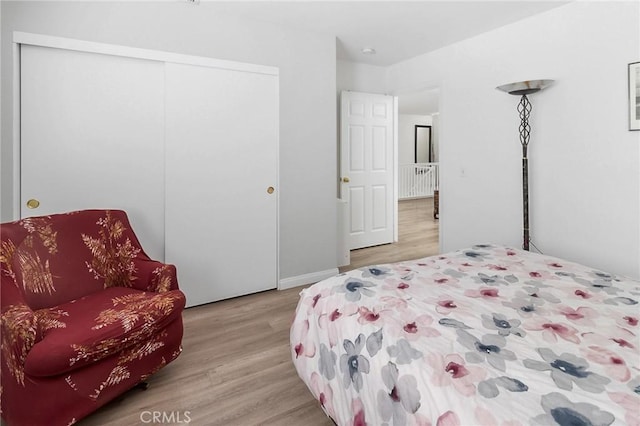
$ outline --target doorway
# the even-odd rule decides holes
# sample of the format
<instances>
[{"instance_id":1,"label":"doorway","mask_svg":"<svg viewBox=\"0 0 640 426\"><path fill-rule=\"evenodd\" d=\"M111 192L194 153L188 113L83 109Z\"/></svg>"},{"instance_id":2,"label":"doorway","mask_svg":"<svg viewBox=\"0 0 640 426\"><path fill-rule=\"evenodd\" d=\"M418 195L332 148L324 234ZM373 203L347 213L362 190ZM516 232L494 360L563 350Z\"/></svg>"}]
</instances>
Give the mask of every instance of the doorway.
<instances>
[{"instance_id":1,"label":"doorway","mask_svg":"<svg viewBox=\"0 0 640 426\"><path fill-rule=\"evenodd\" d=\"M398 102L398 148L396 158L396 166L398 181L398 241L394 243L358 249L350 252L350 264L339 268L341 272L372 264L390 263L433 255L439 253L439 222L435 216L434 189L438 188L438 169L439 151L438 147L439 125L439 89L428 89L397 94ZM410 194L402 193L402 167L410 169L412 175L420 177L415 181L423 185L429 178L431 183ZM429 144L425 153L418 153L415 148L421 149L420 144L416 145L416 136L423 137L416 130L417 125L422 130L429 126ZM435 179L431 179L426 173L435 173ZM427 161L417 161L423 158Z\"/></svg>"}]
</instances>

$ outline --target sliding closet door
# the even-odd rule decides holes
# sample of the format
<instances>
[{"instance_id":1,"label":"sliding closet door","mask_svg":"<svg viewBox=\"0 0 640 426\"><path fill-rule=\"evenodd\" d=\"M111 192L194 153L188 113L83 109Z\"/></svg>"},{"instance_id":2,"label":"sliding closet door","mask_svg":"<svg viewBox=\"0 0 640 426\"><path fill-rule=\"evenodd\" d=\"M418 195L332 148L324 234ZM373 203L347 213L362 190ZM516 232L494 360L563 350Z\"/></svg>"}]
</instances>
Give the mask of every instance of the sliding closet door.
<instances>
[{"instance_id":1,"label":"sliding closet door","mask_svg":"<svg viewBox=\"0 0 640 426\"><path fill-rule=\"evenodd\" d=\"M187 304L191 306L277 287L277 214L278 100L278 77L274 75L188 65L166 64L166 260L177 265L180 285L187 295Z\"/></svg>"},{"instance_id":2,"label":"sliding closet door","mask_svg":"<svg viewBox=\"0 0 640 426\"><path fill-rule=\"evenodd\" d=\"M164 63L137 59L52 48L21 45L21 217L44 215L80 209L99 208L124 209L129 214L133 227L145 250L151 257L162 260L164 253Z\"/></svg>"}]
</instances>

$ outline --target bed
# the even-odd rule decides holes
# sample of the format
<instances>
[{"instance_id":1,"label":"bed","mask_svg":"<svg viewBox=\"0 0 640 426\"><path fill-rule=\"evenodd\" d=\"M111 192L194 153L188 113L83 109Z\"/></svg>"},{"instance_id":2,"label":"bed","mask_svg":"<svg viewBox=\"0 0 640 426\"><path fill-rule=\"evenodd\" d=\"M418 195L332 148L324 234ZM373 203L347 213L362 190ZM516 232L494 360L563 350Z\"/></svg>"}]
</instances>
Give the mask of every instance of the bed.
<instances>
[{"instance_id":1,"label":"bed","mask_svg":"<svg viewBox=\"0 0 640 426\"><path fill-rule=\"evenodd\" d=\"M292 360L298 373L325 412L338 425L551 425L640 425L640 282L616 276L561 259L495 245L476 245L471 248L417 260L362 268L321 281L302 291L290 332Z\"/></svg>"}]
</instances>

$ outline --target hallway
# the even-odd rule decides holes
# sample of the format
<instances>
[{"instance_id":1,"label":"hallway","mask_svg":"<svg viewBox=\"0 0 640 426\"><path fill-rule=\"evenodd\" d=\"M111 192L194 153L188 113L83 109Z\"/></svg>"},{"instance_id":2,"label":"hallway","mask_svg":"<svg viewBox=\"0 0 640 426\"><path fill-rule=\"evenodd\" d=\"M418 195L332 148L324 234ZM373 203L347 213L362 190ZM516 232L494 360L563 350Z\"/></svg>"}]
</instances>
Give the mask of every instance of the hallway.
<instances>
[{"instance_id":1,"label":"hallway","mask_svg":"<svg viewBox=\"0 0 640 426\"><path fill-rule=\"evenodd\" d=\"M439 227L438 220L433 218L433 198L420 198L422 199L404 200L399 201L398 211L399 217L398 225L399 241L395 243L359 249L351 251L351 261L350 265L339 268L340 272L346 271L368 265L390 263L405 260L415 259L437 254L439 250Z\"/></svg>"}]
</instances>

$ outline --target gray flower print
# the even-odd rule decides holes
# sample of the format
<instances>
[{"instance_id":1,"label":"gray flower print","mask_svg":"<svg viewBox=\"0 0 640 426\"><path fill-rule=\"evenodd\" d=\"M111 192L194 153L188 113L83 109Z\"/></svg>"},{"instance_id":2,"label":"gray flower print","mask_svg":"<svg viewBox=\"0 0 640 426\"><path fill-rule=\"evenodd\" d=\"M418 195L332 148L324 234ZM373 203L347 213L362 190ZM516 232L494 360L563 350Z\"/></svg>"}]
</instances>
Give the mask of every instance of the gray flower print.
<instances>
[{"instance_id":1,"label":"gray flower print","mask_svg":"<svg viewBox=\"0 0 640 426\"><path fill-rule=\"evenodd\" d=\"M419 350L414 349L406 339L400 339L396 345L391 345L387 347L387 352L390 357L396 358L396 363L401 365L410 363L414 360L420 359L424 355Z\"/></svg>"},{"instance_id":2,"label":"gray flower print","mask_svg":"<svg viewBox=\"0 0 640 426\"><path fill-rule=\"evenodd\" d=\"M493 248L494 246L490 244L476 244L471 247L474 249L480 249Z\"/></svg>"},{"instance_id":3,"label":"gray flower print","mask_svg":"<svg viewBox=\"0 0 640 426\"><path fill-rule=\"evenodd\" d=\"M353 383L354 389L359 392L362 388L363 382L362 374L368 374L370 370L369 362L367 358L360 353L365 344L365 338L363 334L361 334L356 338L355 342L345 339L343 344L346 354L341 355L340 362L340 368L343 374L343 384L346 390Z\"/></svg>"},{"instance_id":4,"label":"gray flower print","mask_svg":"<svg viewBox=\"0 0 640 426\"><path fill-rule=\"evenodd\" d=\"M335 376L336 373L335 370L337 363L337 354L327 348L327 346L323 344L320 344L320 353L318 369L321 375L325 377L329 380L332 380Z\"/></svg>"},{"instance_id":5,"label":"gray flower print","mask_svg":"<svg viewBox=\"0 0 640 426\"><path fill-rule=\"evenodd\" d=\"M391 274L391 270L389 268L377 266L370 266L362 269L362 277L364 278L373 277L371 278L381 279L386 277L384 276Z\"/></svg>"},{"instance_id":6,"label":"gray flower print","mask_svg":"<svg viewBox=\"0 0 640 426\"><path fill-rule=\"evenodd\" d=\"M494 313L490 316L482 313L482 318L483 326L488 329L498 331L498 335L507 336L511 334L521 337L525 337L526 332L519 328L521 321L517 319L507 319L507 317L501 314Z\"/></svg>"},{"instance_id":7,"label":"gray flower print","mask_svg":"<svg viewBox=\"0 0 640 426\"><path fill-rule=\"evenodd\" d=\"M589 279L574 276L573 278L575 282L579 283L588 287L595 291L603 291L609 294L617 294L621 289L613 286L613 281L618 281L616 278L609 274L597 271L593 271L590 275Z\"/></svg>"},{"instance_id":8,"label":"gray flower print","mask_svg":"<svg viewBox=\"0 0 640 426\"><path fill-rule=\"evenodd\" d=\"M519 380L505 376L500 377L483 381L478 384L478 390L480 394L486 398L493 398L499 395L499 391L498 386L499 386L511 392L524 392L528 391L528 386Z\"/></svg>"},{"instance_id":9,"label":"gray flower print","mask_svg":"<svg viewBox=\"0 0 640 426\"><path fill-rule=\"evenodd\" d=\"M371 357L375 356L382 347L383 336L382 329L380 329L369 336L366 341L366 347L368 352Z\"/></svg>"},{"instance_id":10,"label":"gray flower print","mask_svg":"<svg viewBox=\"0 0 640 426\"><path fill-rule=\"evenodd\" d=\"M462 322L454 319L448 318L441 318L438 323L443 326L447 327L463 329L470 329L472 328L468 326Z\"/></svg>"},{"instance_id":11,"label":"gray flower print","mask_svg":"<svg viewBox=\"0 0 640 426\"><path fill-rule=\"evenodd\" d=\"M517 359L515 353L505 348L507 341L503 336L497 335L484 335L480 341L465 330L457 329L458 341L464 346L472 351L465 354L466 360L471 363L480 363L485 361L495 368L501 371L506 371L505 361L512 361Z\"/></svg>"},{"instance_id":12,"label":"gray flower print","mask_svg":"<svg viewBox=\"0 0 640 426\"><path fill-rule=\"evenodd\" d=\"M634 305L639 304L637 300L626 297L613 297L615 298L610 298L603 301L603 303L611 305Z\"/></svg>"},{"instance_id":13,"label":"gray flower print","mask_svg":"<svg viewBox=\"0 0 640 426\"><path fill-rule=\"evenodd\" d=\"M443 274L450 276L454 278L462 278L466 276L466 274L462 272L452 269L448 269L444 271Z\"/></svg>"},{"instance_id":14,"label":"gray flower print","mask_svg":"<svg viewBox=\"0 0 640 426\"><path fill-rule=\"evenodd\" d=\"M350 277L342 285L338 287L337 291L345 294L346 299L351 302L356 302L361 299L362 295L370 297L376 294L370 288L375 286L373 283L361 280L357 278Z\"/></svg>"},{"instance_id":15,"label":"gray flower print","mask_svg":"<svg viewBox=\"0 0 640 426\"><path fill-rule=\"evenodd\" d=\"M486 256L490 255L489 254L489 253L478 250L466 250L462 252L462 257L472 260L482 261L486 260Z\"/></svg>"},{"instance_id":16,"label":"gray flower print","mask_svg":"<svg viewBox=\"0 0 640 426\"><path fill-rule=\"evenodd\" d=\"M522 361L525 367L539 371L550 371L552 379L559 388L565 390L572 390L574 383L583 390L594 393L602 393L605 389L604 385L610 382L610 379L589 371L586 369L590 366L587 361L572 354L566 353L558 356L551 350L547 348L538 348L538 352L545 362L528 359Z\"/></svg>"},{"instance_id":17,"label":"gray flower print","mask_svg":"<svg viewBox=\"0 0 640 426\"><path fill-rule=\"evenodd\" d=\"M505 306L511 308L515 310L523 317L531 317L545 302L542 298L532 297L522 292L518 292L517 296L510 301L501 303Z\"/></svg>"},{"instance_id":18,"label":"gray flower print","mask_svg":"<svg viewBox=\"0 0 640 426\"><path fill-rule=\"evenodd\" d=\"M536 283L536 285L528 286L523 286L523 289L526 294L528 298L534 298L541 299L548 302L553 303L560 303L561 300L551 293L542 289L545 287L549 287L544 285L540 285Z\"/></svg>"},{"instance_id":19,"label":"gray flower print","mask_svg":"<svg viewBox=\"0 0 640 426\"><path fill-rule=\"evenodd\" d=\"M631 380L627 383L627 385L631 390L633 392L637 395L640 395L640 376L639 376Z\"/></svg>"},{"instance_id":20,"label":"gray flower print","mask_svg":"<svg viewBox=\"0 0 640 426\"><path fill-rule=\"evenodd\" d=\"M488 275L484 273L478 273L477 276L471 277L473 281L479 284L496 286L499 285L510 285L507 281L497 275Z\"/></svg>"},{"instance_id":21,"label":"gray flower print","mask_svg":"<svg viewBox=\"0 0 640 426\"><path fill-rule=\"evenodd\" d=\"M543 395L541 399L541 405L545 413L532 419L534 424L545 425L555 425L596 426L606 426L611 424L615 421L615 417L611 413L601 410L597 406L587 403L573 403L565 396L559 393L553 393Z\"/></svg>"},{"instance_id":22,"label":"gray flower print","mask_svg":"<svg viewBox=\"0 0 640 426\"><path fill-rule=\"evenodd\" d=\"M406 413L416 413L420 406L420 394L417 388L417 382L414 376L410 375L404 375L400 377L398 369L395 364L389 362L386 366L382 367L381 373L383 382L388 391L380 390L378 393L378 409L382 419L386 422L390 420L392 425L403 425L407 424Z\"/></svg>"}]
</instances>

